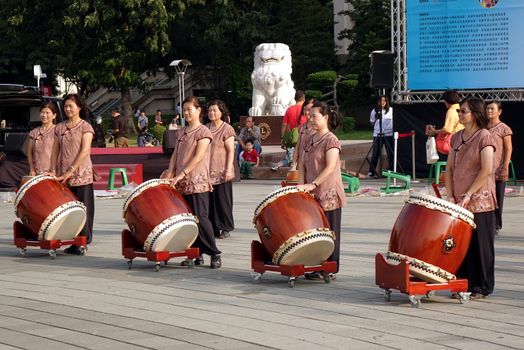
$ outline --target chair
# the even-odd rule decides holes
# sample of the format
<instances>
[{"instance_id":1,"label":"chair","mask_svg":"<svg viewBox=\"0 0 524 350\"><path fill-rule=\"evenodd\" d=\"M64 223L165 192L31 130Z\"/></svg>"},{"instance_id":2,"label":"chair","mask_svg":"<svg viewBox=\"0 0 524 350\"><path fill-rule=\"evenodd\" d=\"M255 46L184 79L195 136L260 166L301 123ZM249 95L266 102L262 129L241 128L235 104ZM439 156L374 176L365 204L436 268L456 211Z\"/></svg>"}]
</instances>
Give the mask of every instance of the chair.
<instances>
[{"instance_id":1,"label":"chair","mask_svg":"<svg viewBox=\"0 0 524 350\"><path fill-rule=\"evenodd\" d=\"M347 193L355 193L359 190L360 184L360 180L356 177L350 175L350 174L343 172L341 172L342 180L344 187L344 192Z\"/></svg>"},{"instance_id":2,"label":"chair","mask_svg":"<svg viewBox=\"0 0 524 350\"><path fill-rule=\"evenodd\" d=\"M411 178L410 175L407 175L387 170L382 171L382 176L386 177L386 187L382 187L381 190L387 194L398 192L410 189L410 182ZM399 180L404 181L404 185L392 185L391 182L392 179L396 179Z\"/></svg>"},{"instance_id":3,"label":"chair","mask_svg":"<svg viewBox=\"0 0 524 350\"><path fill-rule=\"evenodd\" d=\"M440 176L443 171L440 169L446 167L447 163L446 161L437 161L437 162L431 165L428 178L428 184L432 184L433 182L437 184L441 183L440 182Z\"/></svg>"},{"instance_id":4,"label":"chair","mask_svg":"<svg viewBox=\"0 0 524 350\"><path fill-rule=\"evenodd\" d=\"M121 178L122 186L124 186L128 184L128 180L126 170L126 168L111 168L109 169L109 173L108 186L109 190L115 190L114 183L116 174L119 173L121 174Z\"/></svg>"}]
</instances>

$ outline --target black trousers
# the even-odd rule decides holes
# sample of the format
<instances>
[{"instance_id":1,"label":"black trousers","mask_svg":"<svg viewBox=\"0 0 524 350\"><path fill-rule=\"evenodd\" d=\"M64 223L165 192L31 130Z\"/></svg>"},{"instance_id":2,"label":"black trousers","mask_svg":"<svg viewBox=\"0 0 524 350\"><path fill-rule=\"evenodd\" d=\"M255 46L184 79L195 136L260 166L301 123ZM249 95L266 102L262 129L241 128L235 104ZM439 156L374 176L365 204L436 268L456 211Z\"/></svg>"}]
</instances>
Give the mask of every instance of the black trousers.
<instances>
[{"instance_id":1,"label":"black trousers","mask_svg":"<svg viewBox=\"0 0 524 350\"><path fill-rule=\"evenodd\" d=\"M209 218L213 226L215 234L218 234L220 230L228 231L229 232L234 230L233 207L233 198L232 181L212 186L214 191L209 193Z\"/></svg>"},{"instance_id":2,"label":"black trousers","mask_svg":"<svg viewBox=\"0 0 524 350\"><path fill-rule=\"evenodd\" d=\"M95 209L94 204L94 195L93 184L88 184L88 185L69 187L69 188L79 199L86 207L86 222L80 234L82 236L87 236L87 244L90 244L92 241L93 231L94 213Z\"/></svg>"},{"instance_id":3,"label":"black trousers","mask_svg":"<svg viewBox=\"0 0 524 350\"><path fill-rule=\"evenodd\" d=\"M474 213L474 221L477 227L473 231L471 242L465 259L458 273L459 277L468 279L468 291L475 293L479 293L486 295L493 293L495 281L494 274L494 266L495 258L494 247L495 225L495 210L490 212Z\"/></svg>"},{"instance_id":4,"label":"black trousers","mask_svg":"<svg viewBox=\"0 0 524 350\"><path fill-rule=\"evenodd\" d=\"M505 193L506 182L504 181L497 181L495 182L496 186L496 196L498 207L495 211L495 219L496 217L495 228L498 230L502 229L502 216Z\"/></svg>"},{"instance_id":5,"label":"black trousers","mask_svg":"<svg viewBox=\"0 0 524 350\"><path fill-rule=\"evenodd\" d=\"M388 169L392 171L393 167L394 156L393 158L394 136L384 136L381 140L378 136L373 138L373 145L372 158L370 167L369 172L376 176L380 175L377 172L377 166L380 155L381 155L382 147L385 147L387 155L388 161ZM384 170L387 168L383 166Z\"/></svg>"},{"instance_id":6,"label":"black trousers","mask_svg":"<svg viewBox=\"0 0 524 350\"><path fill-rule=\"evenodd\" d=\"M340 262L340 253L341 231L341 208L329 211L324 211L330 225L331 230L335 232L336 236L334 250L332 254L328 259L328 260L337 262L337 268L336 272L340 271L339 270Z\"/></svg>"},{"instance_id":7,"label":"black trousers","mask_svg":"<svg viewBox=\"0 0 524 350\"><path fill-rule=\"evenodd\" d=\"M200 248L200 254L215 255L221 253L216 246L216 243L212 224L208 217L209 203L209 192L202 193L198 193L183 196L199 220L199 234L193 246Z\"/></svg>"}]
</instances>

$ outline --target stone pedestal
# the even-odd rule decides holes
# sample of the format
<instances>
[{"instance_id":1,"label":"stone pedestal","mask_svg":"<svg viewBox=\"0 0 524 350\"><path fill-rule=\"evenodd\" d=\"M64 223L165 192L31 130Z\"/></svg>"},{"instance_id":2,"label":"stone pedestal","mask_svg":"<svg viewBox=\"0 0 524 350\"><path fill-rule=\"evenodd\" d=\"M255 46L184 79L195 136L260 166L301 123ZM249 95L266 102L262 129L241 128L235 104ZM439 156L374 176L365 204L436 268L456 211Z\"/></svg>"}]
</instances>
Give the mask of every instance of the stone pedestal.
<instances>
[{"instance_id":1,"label":"stone pedestal","mask_svg":"<svg viewBox=\"0 0 524 350\"><path fill-rule=\"evenodd\" d=\"M261 128L262 145L281 145L281 128L282 124L283 116L253 116L254 124ZM241 116L239 125L241 130L245 125L245 120L248 116Z\"/></svg>"}]
</instances>

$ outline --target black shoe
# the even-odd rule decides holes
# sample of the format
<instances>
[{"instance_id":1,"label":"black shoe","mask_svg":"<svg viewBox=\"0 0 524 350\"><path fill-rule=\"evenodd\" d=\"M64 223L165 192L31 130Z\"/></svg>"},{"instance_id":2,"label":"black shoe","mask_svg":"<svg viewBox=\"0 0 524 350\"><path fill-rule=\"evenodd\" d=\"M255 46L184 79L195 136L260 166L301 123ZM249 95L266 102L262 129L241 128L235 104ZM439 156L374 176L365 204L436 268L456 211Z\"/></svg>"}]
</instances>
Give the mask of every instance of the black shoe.
<instances>
[{"instance_id":1,"label":"black shoe","mask_svg":"<svg viewBox=\"0 0 524 350\"><path fill-rule=\"evenodd\" d=\"M203 255L200 255L199 258L195 259L194 262L195 266L205 265L203 264L205 263L204 260Z\"/></svg>"},{"instance_id":2,"label":"black shoe","mask_svg":"<svg viewBox=\"0 0 524 350\"><path fill-rule=\"evenodd\" d=\"M480 293L471 293L470 297L468 298L471 300L475 300L485 298L485 295L484 295Z\"/></svg>"},{"instance_id":3,"label":"black shoe","mask_svg":"<svg viewBox=\"0 0 524 350\"><path fill-rule=\"evenodd\" d=\"M221 257L218 253L217 255L212 255L211 257L210 268L213 269L217 269L221 267Z\"/></svg>"},{"instance_id":4,"label":"black shoe","mask_svg":"<svg viewBox=\"0 0 524 350\"><path fill-rule=\"evenodd\" d=\"M71 246L65 249L64 248L64 253L72 255L80 255L82 254L80 249L75 245L71 245Z\"/></svg>"},{"instance_id":5,"label":"black shoe","mask_svg":"<svg viewBox=\"0 0 524 350\"><path fill-rule=\"evenodd\" d=\"M221 230L219 235L218 238L221 239L229 238L230 237L230 233L229 232L225 230Z\"/></svg>"}]
</instances>

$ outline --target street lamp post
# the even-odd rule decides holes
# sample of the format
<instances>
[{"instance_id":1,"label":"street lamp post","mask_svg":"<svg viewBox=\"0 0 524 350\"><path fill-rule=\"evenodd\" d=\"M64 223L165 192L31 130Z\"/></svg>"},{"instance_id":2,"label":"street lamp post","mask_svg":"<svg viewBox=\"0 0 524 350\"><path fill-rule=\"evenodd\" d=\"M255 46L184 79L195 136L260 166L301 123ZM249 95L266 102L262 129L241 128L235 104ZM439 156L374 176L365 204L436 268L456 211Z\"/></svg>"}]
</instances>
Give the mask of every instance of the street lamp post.
<instances>
[{"instance_id":1,"label":"street lamp post","mask_svg":"<svg viewBox=\"0 0 524 350\"><path fill-rule=\"evenodd\" d=\"M179 99L180 106L182 107L182 103L185 98L185 74L188 67L193 64L189 60L185 59L178 59L180 60L175 60L170 63L170 66L174 66L178 76ZM180 118L182 126L186 125L185 124L185 120L181 114Z\"/></svg>"}]
</instances>

